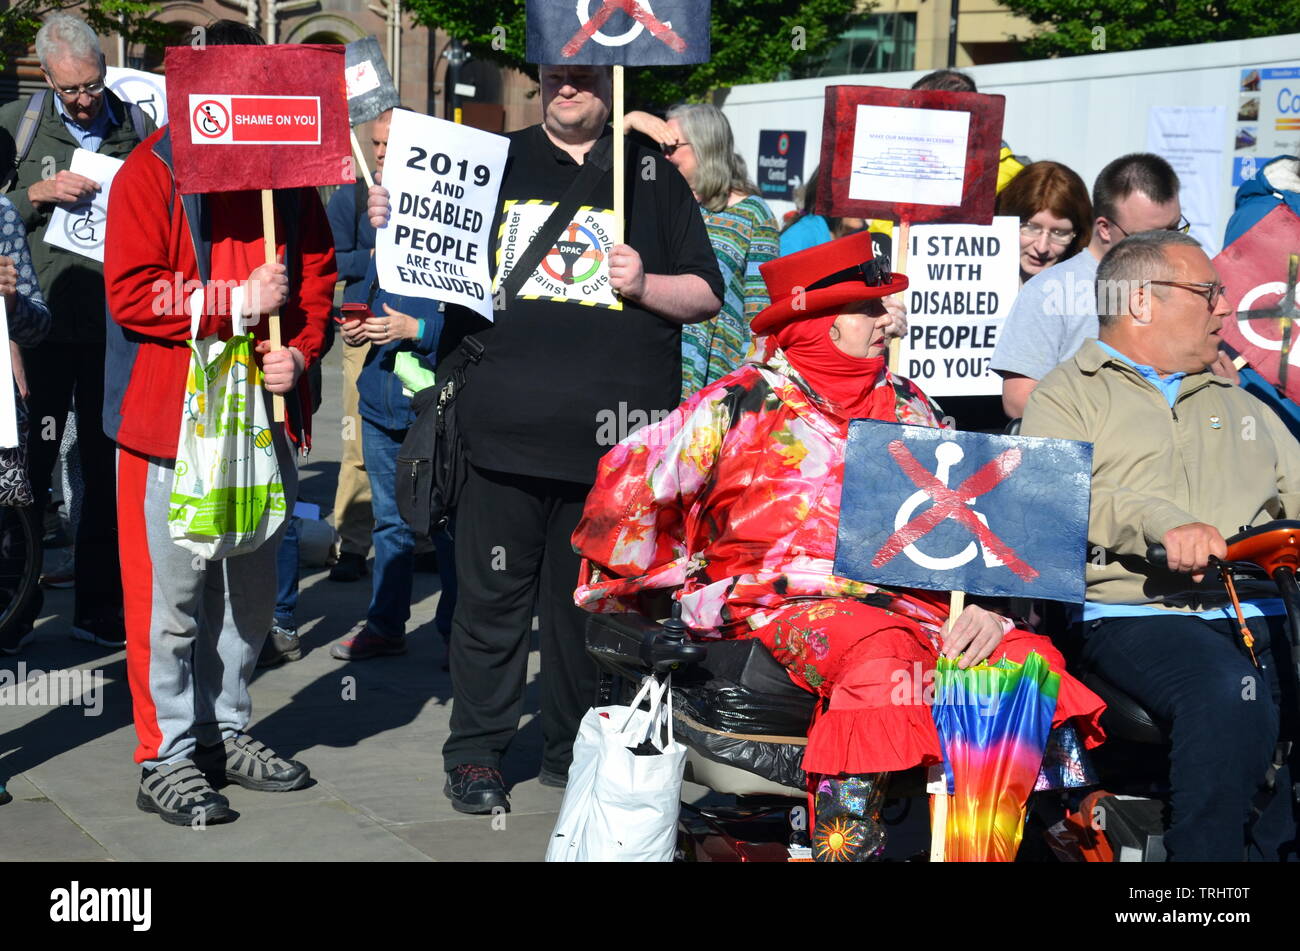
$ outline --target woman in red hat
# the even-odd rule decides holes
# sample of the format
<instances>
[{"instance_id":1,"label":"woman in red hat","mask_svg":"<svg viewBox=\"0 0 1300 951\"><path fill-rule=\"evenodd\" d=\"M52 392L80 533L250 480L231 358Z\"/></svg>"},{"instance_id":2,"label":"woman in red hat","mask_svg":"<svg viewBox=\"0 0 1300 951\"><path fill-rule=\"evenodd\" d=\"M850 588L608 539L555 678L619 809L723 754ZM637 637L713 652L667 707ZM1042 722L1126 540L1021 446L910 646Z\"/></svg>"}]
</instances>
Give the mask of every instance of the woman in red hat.
<instances>
[{"instance_id":1,"label":"woman in red hat","mask_svg":"<svg viewBox=\"0 0 1300 951\"><path fill-rule=\"evenodd\" d=\"M838 849L837 858L869 859L883 848L884 833L878 819L885 773L941 762L941 748L928 705L897 701L899 683L933 668L937 654L961 658L962 667L1001 656L1020 662L1034 649L1063 675L1053 726L1071 724L1086 747L1100 743L1101 700L1064 672L1064 660L1047 640L986 609L971 604L947 629L947 597L935 592L885 589L838 576L833 571L848 420L866 418L938 427L937 409L917 387L885 367L886 337L905 332L901 304L890 296L906 289L907 280L871 258L871 236L865 232L762 265L773 304L752 320L754 334L770 336L759 357L695 394L663 421L638 431L605 455L572 542L585 559L575 602L593 612L639 611L639 595L661 588L672 591L688 627L700 638L756 637L763 641L797 684L825 698L810 729L802 767L816 785L818 822L830 814L854 824L852 855Z\"/></svg>"}]
</instances>

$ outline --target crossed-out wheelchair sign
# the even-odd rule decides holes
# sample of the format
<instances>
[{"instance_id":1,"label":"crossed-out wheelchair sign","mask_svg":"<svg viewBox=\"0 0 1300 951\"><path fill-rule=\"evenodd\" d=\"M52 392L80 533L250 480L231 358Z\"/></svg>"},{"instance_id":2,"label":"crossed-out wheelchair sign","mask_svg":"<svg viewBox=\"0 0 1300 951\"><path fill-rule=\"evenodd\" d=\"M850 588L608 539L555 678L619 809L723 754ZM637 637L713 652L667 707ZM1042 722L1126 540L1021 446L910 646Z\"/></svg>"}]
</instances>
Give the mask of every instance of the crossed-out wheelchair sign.
<instances>
[{"instance_id":1,"label":"crossed-out wheelchair sign","mask_svg":"<svg viewBox=\"0 0 1300 951\"><path fill-rule=\"evenodd\" d=\"M1082 601L1092 446L1072 441L953 432L857 419L850 425L835 565L835 574L884 586Z\"/></svg>"}]
</instances>

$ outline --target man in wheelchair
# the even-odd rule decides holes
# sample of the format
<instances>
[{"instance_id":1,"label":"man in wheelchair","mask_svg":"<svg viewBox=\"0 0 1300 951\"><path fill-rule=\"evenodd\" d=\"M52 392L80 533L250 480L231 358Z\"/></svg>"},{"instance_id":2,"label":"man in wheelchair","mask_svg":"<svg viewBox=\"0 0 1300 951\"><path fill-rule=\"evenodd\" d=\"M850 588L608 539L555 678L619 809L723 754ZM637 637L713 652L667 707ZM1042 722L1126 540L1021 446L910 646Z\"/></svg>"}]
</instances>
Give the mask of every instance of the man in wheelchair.
<instances>
[{"instance_id":1,"label":"man in wheelchair","mask_svg":"<svg viewBox=\"0 0 1300 951\"><path fill-rule=\"evenodd\" d=\"M839 577L832 573L849 419L868 418L937 427L935 407L915 385L888 372L883 354L888 336L901 334L906 324L896 295L906 288L906 278L872 259L871 236L863 233L761 265L773 304L753 319L756 355L739 369L697 393L665 419L634 434L605 455L572 543L585 560L575 600L594 612L637 612L646 593L671 590L693 635L709 638L757 638L784 665L792 682L819 696L802 766L817 794L817 820L836 815L857 860L871 857L881 850L880 802L886 774L940 761L942 753L931 713L921 690L898 690L899 684L931 672L940 651L966 666L1003 657L1020 662L1035 650L1062 676L1053 726L1074 725L1084 745L1100 743L1101 700L1064 672L1064 660L1047 639L1016 628L1013 622L983 607L969 606L948 628L947 595L913 590L889 590Z\"/></svg>"},{"instance_id":2,"label":"man in wheelchair","mask_svg":"<svg viewBox=\"0 0 1300 951\"><path fill-rule=\"evenodd\" d=\"M1170 860L1241 861L1246 852L1243 830L1279 739L1279 671L1289 678L1282 603L1274 598L1241 599L1250 637L1246 638L1210 562L1226 557L1225 537L1259 521L1300 515L1300 447L1274 413L1251 395L1208 369L1218 354L1222 322L1233 317L1215 270L1196 240L1174 231L1153 231L1130 236L1107 252L1096 275L1100 335L1045 378L1029 399L1021 434L1087 441L1094 445L1087 584L1081 656L1088 669L1139 702L1166 731L1170 742L1171 824L1163 840ZM1288 769L1283 766L1277 775L1277 793L1250 829L1250 857L1276 859L1295 845ZM1167 551L1167 566L1147 555L1156 544Z\"/></svg>"}]
</instances>

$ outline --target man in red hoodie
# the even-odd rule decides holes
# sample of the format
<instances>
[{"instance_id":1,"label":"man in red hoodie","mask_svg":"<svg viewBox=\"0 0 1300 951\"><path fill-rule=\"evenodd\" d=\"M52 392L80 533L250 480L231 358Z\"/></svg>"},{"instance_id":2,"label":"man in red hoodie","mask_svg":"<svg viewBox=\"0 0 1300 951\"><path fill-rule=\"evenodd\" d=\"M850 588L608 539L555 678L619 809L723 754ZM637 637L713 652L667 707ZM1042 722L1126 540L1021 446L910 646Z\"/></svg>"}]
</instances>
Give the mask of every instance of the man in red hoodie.
<instances>
[{"instance_id":1,"label":"man in red hoodie","mask_svg":"<svg viewBox=\"0 0 1300 951\"><path fill-rule=\"evenodd\" d=\"M124 588L127 664L142 775L136 805L178 826L234 820L228 800L213 789L212 778L266 791L298 790L310 780L305 765L280 757L244 732L252 711L247 687L273 616L279 532L253 552L207 563L172 542L167 527L190 350L191 313L200 311L198 337L231 336L232 315L241 315L257 338L267 392L285 394L287 427L273 427L274 444L290 509L298 486L291 440L306 445L305 368L319 357L331 308L336 269L331 232L316 190L307 188L275 193L278 264L264 264L260 193L250 191L179 195L173 178L170 130L166 126L135 149L115 178L110 198L105 266L110 316L104 416L105 432L118 443L118 517ZM208 28L207 45L262 44L261 36L242 23L221 21ZM285 349L271 352L263 316L279 309Z\"/></svg>"}]
</instances>

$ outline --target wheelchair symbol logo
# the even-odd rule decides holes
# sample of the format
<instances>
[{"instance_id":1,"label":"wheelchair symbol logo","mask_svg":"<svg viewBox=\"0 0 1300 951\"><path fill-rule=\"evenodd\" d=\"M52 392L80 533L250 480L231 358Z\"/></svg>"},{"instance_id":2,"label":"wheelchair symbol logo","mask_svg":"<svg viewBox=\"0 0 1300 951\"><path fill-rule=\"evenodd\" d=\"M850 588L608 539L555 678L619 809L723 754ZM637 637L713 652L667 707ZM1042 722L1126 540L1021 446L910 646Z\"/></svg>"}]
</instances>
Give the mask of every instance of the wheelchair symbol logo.
<instances>
[{"instance_id":1,"label":"wheelchair symbol logo","mask_svg":"<svg viewBox=\"0 0 1300 951\"><path fill-rule=\"evenodd\" d=\"M991 568L1001 566L1005 563L982 543L971 542L957 554L944 557L930 555L922 551L915 542L904 547L903 554L916 564L924 568L937 571L954 569L966 565L981 553L985 566ZM964 457L964 450L956 442L942 441L935 448L937 467L935 474L938 480L946 487L950 487L950 472ZM931 495L923 489L918 489L903 502L895 515L894 530L898 531L910 522L917 509L928 501L934 501ZM975 516L984 527L988 528L987 517L976 511ZM974 498L965 500L968 505L974 502Z\"/></svg>"},{"instance_id":2,"label":"wheelchair symbol logo","mask_svg":"<svg viewBox=\"0 0 1300 951\"><path fill-rule=\"evenodd\" d=\"M978 548L973 542L955 556L933 556L919 550L915 545L945 520L953 519L969 530L984 550L985 564L1002 565L1028 583L1040 574L989 527L986 517L972 510L972 502L1002 484L1020 465L1024 455L1020 446L1012 446L985 462L955 488L948 486L951 470L965 456L961 446L954 442L942 442L935 449L937 471L933 474L910 452L902 439L894 439L887 446L887 453L919 490L907 498L897 513L895 529L872 558L871 565L877 569L904 552L913 563L931 570L947 570L967 564L977 556ZM927 499L933 503L920 514L909 518Z\"/></svg>"},{"instance_id":3,"label":"wheelchair symbol logo","mask_svg":"<svg viewBox=\"0 0 1300 951\"><path fill-rule=\"evenodd\" d=\"M625 46L635 41L645 29L644 23L638 20L630 28L623 33L612 36L597 29L591 36L592 40L604 46L611 47ZM591 6L592 0L577 0L577 14L584 28L588 28L591 20ZM638 4L647 15L654 16L650 0L639 0ZM672 24L668 21L663 21L663 26L671 30Z\"/></svg>"},{"instance_id":4,"label":"wheelchair symbol logo","mask_svg":"<svg viewBox=\"0 0 1300 951\"><path fill-rule=\"evenodd\" d=\"M225 134L230 124L229 115L225 106L221 103L214 100L206 100L199 103L195 109L192 116L194 129L202 136L209 139L216 139Z\"/></svg>"},{"instance_id":5,"label":"wheelchair symbol logo","mask_svg":"<svg viewBox=\"0 0 1300 951\"><path fill-rule=\"evenodd\" d=\"M102 227L104 223L103 218L96 215L96 208L92 202L70 208L64 226L65 235L75 246L86 249L92 249L102 244L103 238Z\"/></svg>"}]
</instances>

